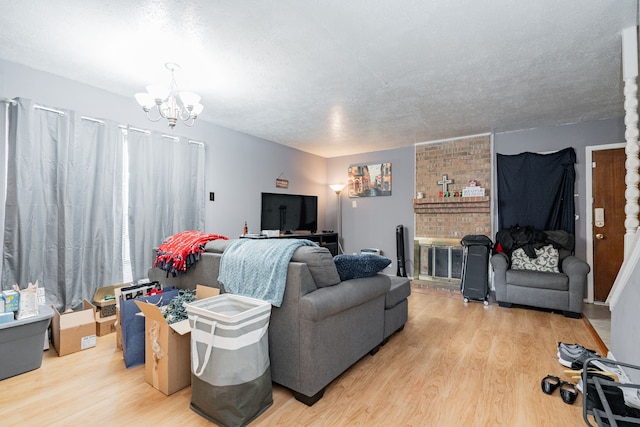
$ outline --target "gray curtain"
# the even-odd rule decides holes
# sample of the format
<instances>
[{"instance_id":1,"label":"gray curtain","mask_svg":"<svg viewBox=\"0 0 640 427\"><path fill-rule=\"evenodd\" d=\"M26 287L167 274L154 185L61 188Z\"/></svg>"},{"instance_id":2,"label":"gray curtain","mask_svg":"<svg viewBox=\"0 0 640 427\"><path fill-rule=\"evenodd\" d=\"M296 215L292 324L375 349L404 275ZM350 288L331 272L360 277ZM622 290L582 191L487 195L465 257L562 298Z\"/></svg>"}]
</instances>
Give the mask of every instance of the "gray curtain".
<instances>
[{"instance_id":1,"label":"gray curtain","mask_svg":"<svg viewBox=\"0 0 640 427\"><path fill-rule=\"evenodd\" d=\"M106 120L102 123L85 120L72 111L52 112L36 108L31 100L17 99L17 105L10 107L7 170L7 193L5 209L5 226L2 288L7 289L17 282L22 288L36 280L45 287L47 302L62 308L78 307L84 299L92 300L96 287L120 282L122 278L122 133L117 124Z\"/></svg>"},{"instance_id":2,"label":"gray curtain","mask_svg":"<svg viewBox=\"0 0 640 427\"><path fill-rule=\"evenodd\" d=\"M147 271L152 265L155 255L153 249L158 247L166 238L181 231L192 230L204 231L205 189L205 150L203 144L191 142L186 139L168 136L156 132L144 133L129 129L127 139L129 162L129 233L131 245L131 260L133 279L138 280L147 277Z\"/></svg>"},{"instance_id":3,"label":"gray curtain","mask_svg":"<svg viewBox=\"0 0 640 427\"><path fill-rule=\"evenodd\" d=\"M8 141L8 109L10 101L6 100L2 100L0 103L0 141L3 141L0 145L0 224L4 224L5 212L6 188L6 153ZM4 226L0 230L0 242L4 242ZM0 259L2 259L3 250L3 246L0 244ZM0 289L4 289L3 287L0 279Z\"/></svg>"}]
</instances>

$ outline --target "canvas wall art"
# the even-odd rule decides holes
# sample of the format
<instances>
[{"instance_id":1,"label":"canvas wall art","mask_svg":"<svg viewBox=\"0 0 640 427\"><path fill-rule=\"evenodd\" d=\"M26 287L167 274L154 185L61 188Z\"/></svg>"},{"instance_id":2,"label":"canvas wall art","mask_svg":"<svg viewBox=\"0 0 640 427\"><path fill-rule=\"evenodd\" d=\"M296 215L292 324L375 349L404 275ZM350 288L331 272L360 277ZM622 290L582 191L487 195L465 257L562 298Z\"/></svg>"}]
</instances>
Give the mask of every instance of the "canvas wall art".
<instances>
[{"instance_id":1,"label":"canvas wall art","mask_svg":"<svg viewBox=\"0 0 640 427\"><path fill-rule=\"evenodd\" d=\"M386 163L381 163L358 165L349 166L348 171L348 177L349 197L355 198L360 197L391 196L392 181L391 162Z\"/></svg>"}]
</instances>

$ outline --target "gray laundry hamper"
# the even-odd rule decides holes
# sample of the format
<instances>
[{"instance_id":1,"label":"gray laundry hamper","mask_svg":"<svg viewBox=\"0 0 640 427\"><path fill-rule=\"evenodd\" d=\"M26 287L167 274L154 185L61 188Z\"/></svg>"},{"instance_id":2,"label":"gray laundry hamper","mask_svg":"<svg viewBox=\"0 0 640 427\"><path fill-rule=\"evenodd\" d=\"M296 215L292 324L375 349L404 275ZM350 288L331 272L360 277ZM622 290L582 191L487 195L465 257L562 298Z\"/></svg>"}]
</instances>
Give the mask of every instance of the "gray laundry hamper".
<instances>
[{"instance_id":1,"label":"gray laundry hamper","mask_svg":"<svg viewBox=\"0 0 640 427\"><path fill-rule=\"evenodd\" d=\"M220 426L228 427L247 425L273 404L268 341L268 329L272 304L261 300L232 294L223 294L217 296L196 301L186 305L191 330L192 394L190 408Z\"/></svg>"}]
</instances>

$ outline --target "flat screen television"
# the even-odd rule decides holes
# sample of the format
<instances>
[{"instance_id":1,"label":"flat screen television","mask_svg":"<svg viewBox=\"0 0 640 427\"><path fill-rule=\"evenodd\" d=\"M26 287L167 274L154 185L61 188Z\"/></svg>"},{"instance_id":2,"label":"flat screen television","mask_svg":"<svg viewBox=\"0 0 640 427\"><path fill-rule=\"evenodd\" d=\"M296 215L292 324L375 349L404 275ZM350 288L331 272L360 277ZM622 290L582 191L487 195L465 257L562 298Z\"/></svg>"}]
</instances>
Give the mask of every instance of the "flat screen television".
<instances>
[{"instance_id":1,"label":"flat screen television","mask_svg":"<svg viewBox=\"0 0 640 427\"><path fill-rule=\"evenodd\" d=\"M288 234L298 231L304 231L314 233L317 231L317 196L270 193L262 193L261 208L261 230L280 230L280 233Z\"/></svg>"}]
</instances>

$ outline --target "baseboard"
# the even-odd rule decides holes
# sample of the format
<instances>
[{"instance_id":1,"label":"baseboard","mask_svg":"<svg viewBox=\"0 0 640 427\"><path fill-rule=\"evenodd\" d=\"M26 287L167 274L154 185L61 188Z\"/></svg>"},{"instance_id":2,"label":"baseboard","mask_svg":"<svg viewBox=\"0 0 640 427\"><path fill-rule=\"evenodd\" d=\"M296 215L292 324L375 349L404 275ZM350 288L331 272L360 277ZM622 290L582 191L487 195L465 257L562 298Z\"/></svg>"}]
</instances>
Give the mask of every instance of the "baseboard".
<instances>
[{"instance_id":1,"label":"baseboard","mask_svg":"<svg viewBox=\"0 0 640 427\"><path fill-rule=\"evenodd\" d=\"M589 320L587 316L583 315L582 318L587 328L593 337L596 341L598 345L599 349L598 353L602 355L608 354L610 353L608 348L595 329Z\"/></svg>"}]
</instances>

